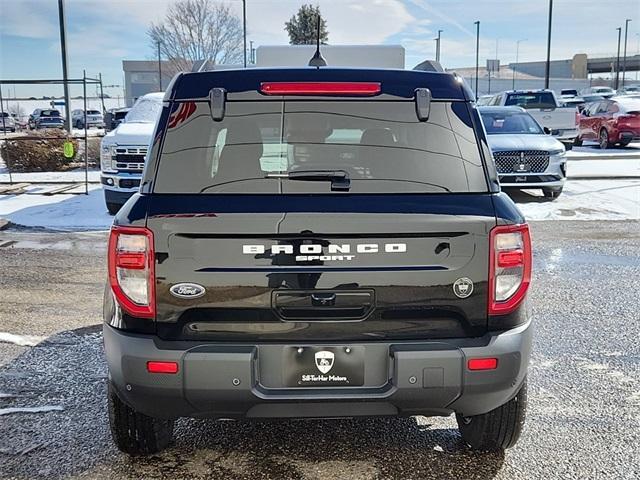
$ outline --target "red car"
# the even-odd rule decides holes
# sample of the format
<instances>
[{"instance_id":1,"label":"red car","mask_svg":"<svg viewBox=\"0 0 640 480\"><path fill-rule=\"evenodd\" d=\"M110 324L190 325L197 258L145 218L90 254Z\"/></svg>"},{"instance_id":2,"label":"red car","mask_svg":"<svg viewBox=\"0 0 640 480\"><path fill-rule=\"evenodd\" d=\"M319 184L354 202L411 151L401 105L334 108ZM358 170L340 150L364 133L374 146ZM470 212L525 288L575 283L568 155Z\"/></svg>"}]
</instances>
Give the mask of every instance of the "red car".
<instances>
[{"instance_id":1,"label":"red car","mask_svg":"<svg viewBox=\"0 0 640 480\"><path fill-rule=\"evenodd\" d=\"M578 130L578 135L575 141L575 145L581 145L583 141L597 141L602 149L609 148L618 145L624 147L633 141L640 141L640 97L614 97L588 104L579 115Z\"/></svg>"}]
</instances>

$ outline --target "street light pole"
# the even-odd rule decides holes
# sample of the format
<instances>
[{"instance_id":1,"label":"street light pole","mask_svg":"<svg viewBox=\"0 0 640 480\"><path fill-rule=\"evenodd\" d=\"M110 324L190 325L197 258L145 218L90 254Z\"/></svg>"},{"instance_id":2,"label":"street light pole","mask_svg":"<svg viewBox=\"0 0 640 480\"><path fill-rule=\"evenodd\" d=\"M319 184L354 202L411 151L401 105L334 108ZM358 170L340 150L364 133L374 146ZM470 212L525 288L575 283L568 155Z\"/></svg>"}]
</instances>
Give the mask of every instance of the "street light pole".
<instances>
[{"instance_id":1,"label":"street light pole","mask_svg":"<svg viewBox=\"0 0 640 480\"><path fill-rule=\"evenodd\" d=\"M65 103L65 114L67 131L71 134L72 130L71 119L71 114L68 83L68 64L66 42L66 22L64 8L64 0L58 0L59 25L61 49L63 77L63 84Z\"/></svg>"},{"instance_id":2,"label":"street light pole","mask_svg":"<svg viewBox=\"0 0 640 480\"><path fill-rule=\"evenodd\" d=\"M157 55L158 75L159 87L159 91L163 91L162 84L162 78L161 57L161 47L160 40L158 40L157 45Z\"/></svg>"},{"instance_id":3,"label":"street light pole","mask_svg":"<svg viewBox=\"0 0 640 480\"><path fill-rule=\"evenodd\" d=\"M479 49L480 27L480 21L475 21L473 25L476 25L476 52L475 83L475 93L476 101L478 98L478 92L479 70Z\"/></svg>"},{"instance_id":4,"label":"street light pole","mask_svg":"<svg viewBox=\"0 0 640 480\"><path fill-rule=\"evenodd\" d=\"M548 22L547 43L547 52L545 68L545 89L549 89L550 73L550 63L551 41L552 20L553 0L549 0Z\"/></svg>"},{"instance_id":5,"label":"street light pole","mask_svg":"<svg viewBox=\"0 0 640 480\"><path fill-rule=\"evenodd\" d=\"M246 18L246 0L242 0L243 8L243 37L244 67L245 69L247 66L247 39Z\"/></svg>"},{"instance_id":6,"label":"street light pole","mask_svg":"<svg viewBox=\"0 0 640 480\"><path fill-rule=\"evenodd\" d=\"M616 64L615 85L615 89L617 90L619 86L620 61L620 57L621 37L621 32L622 28L617 26L616 30L618 31L618 44L617 49Z\"/></svg>"},{"instance_id":7,"label":"street light pole","mask_svg":"<svg viewBox=\"0 0 640 480\"><path fill-rule=\"evenodd\" d=\"M522 42L528 40L526 39L521 39L516 41L516 56L514 68L512 69L513 73L512 80L512 90L515 90L516 70L518 65L519 57L519 44Z\"/></svg>"},{"instance_id":8,"label":"street light pole","mask_svg":"<svg viewBox=\"0 0 640 480\"><path fill-rule=\"evenodd\" d=\"M622 74L622 87L624 88L625 84L626 64L627 50L627 46L628 26L630 21L631 23L631 19L626 19L625 22L625 26L624 47L623 61Z\"/></svg>"},{"instance_id":9,"label":"street light pole","mask_svg":"<svg viewBox=\"0 0 640 480\"><path fill-rule=\"evenodd\" d=\"M439 62L440 62L440 58L441 38L441 34L443 30L438 30L438 36L436 39L436 61Z\"/></svg>"}]
</instances>

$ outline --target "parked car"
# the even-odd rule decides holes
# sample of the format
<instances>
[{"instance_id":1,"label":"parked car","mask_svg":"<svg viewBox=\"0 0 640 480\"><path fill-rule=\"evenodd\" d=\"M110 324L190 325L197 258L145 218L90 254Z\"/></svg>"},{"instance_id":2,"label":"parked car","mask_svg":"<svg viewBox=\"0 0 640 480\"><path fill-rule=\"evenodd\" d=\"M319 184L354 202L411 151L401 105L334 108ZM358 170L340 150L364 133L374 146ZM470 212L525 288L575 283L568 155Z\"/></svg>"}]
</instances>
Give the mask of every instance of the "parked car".
<instances>
[{"instance_id":1,"label":"parked car","mask_svg":"<svg viewBox=\"0 0 640 480\"><path fill-rule=\"evenodd\" d=\"M95 127L98 128L104 128L104 123L103 116L101 112L97 110L87 110L86 115L87 128ZM77 109L72 111L72 124L74 127L79 129L84 128L85 114L83 109Z\"/></svg>"},{"instance_id":2,"label":"parked car","mask_svg":"<svg viewBox=\"0 0 640 480\"><path fill-rule=\"evenodd\" d=\"M636 94L640 94L640 84L636 85L629 85L622 88L619 92L619 94L624 95Z\"/></svg>"},{"instance_id":3,"label":"parked car","mask_svg":"<svg viewBox=\"0 0 640 480\"><path fill-rule=\"evenodd\" d=\"M30 116L28 122L29 129L36 129L53 128L64 129L65 123L59 111L55 109L36 109Z\"/></svg>"},{"instance_id":4,"label":"parked car","mask_svg":"<svg viewBox=\"0 0 640 480\"><path fill-rule=\"evenodd\" d=\"M625 148L631 141L640 141L640 98L620 96L591 103L581 112L579 120L579 130L575 145L580 145L585 141L597 141L601 149L611 148L617 145Z\"/></svg>"},{"instance_id":5,"label":"parked car","mask_svg":"<svg viewBox=\"0 0 640 480\"><path fill-rule=\"evenodd\" d=\"M108 131L114 130L119 124L123 122L126 115L132 108L126 107L118 108L111 109L106 112L104 117L105 129Z\"/></svg>"},{"instance_id":6,"label":"parked car","mask_svg":"<svg viewBox=\"0 0 640 480\"><path fill-rule=\"evenodd\" d=\"M558 100L552 90L542 89L538 90L520 90L506 91L495 95L489 103L490 106L518 106L526 109L541 126L549 129L552 135L564 144L566 149L571 149L577 134L577 108L573 106L564 107Z\"/></svg>"},{"instance_id":7,"label":"parked car","mask_svg":"<svg viewBox=\"0 0 640 480\"><path fill-rule=\"evenodd\" d=\"M488 105L491 100L493 97L493 95L482 95L475 101L476 106L483 106Z\"/></svg>"},{"instance_id":8,"label":"parked car","mask_svg":"<svg viewBox=\"0 0 640 480\"><path fill-rule=\"evenodd\" d=\"M566 163L565 148L562 143L547 133L526 110L520 107L480 107L480 112L502 188L535 189L541 188L544 196L552 200L558 197L562 192L566 177Z\"/></svg>"},{"instance_id":9,"label":"parked car","mask_svg":"<svg viewBox=\"0 0 640 480\"><path fill-rule=\"evenodd\" d=\"M101 142L101 180L107 209L110 214L114 215L134 193L138 191L148 149L162 104L163 93L150 93L139 98L125 117L125 121L119 124L117 128L104 136Z\"/></svg>"},{"instance_id":10,"label":"parked car","mask_svg":"<svg viewBox=\"0 0 640 480\"><path fill-rule=\"evenodd\" d=\"M518 208L501 190L471 91L458 76L439 72L322 67L307 68L224 70L179 74L168 88L139 192L133 195L113 220L108 249L109 280L104 299L104 346L109 370L108 405L112 436L119 449L132 454L151 454L170 444L175 420L180 417L257 419L456 414L462 441L481 451L501 451L516 444L525 418L527 369L533 336L527 293L532 269L529 227Z\"/></svg>"},{"instance_id":11,"label":"parked car","mask_svg":"<svg viewBox=\"0 0 640 480\"><path fill-rule=\"evenodd\" d=\"M562 89L560 93L562 98L570 98L577 97L578 95L578 91L575 89Z\"/></svg>"},{"instance_id":12,"label":"parked car","mask_svg":"<svg viewBox=\"0 0 640 480\"><path fill-rule=\"evenodd\" d=\"M614 96L616 93L616 91L610 87L602 86L596 86L594 87L590 87L582 90L580 95L598 95L607 98Z\"/></svg>"},{"instance_id":13,"label":"parked car","mask_svg":"<svg viewBox=\"0 0 640 480\"><path fill-rule=\"evenodd\" d=\"M0 130L14 132L16 131L16 123L14 118L7 112L0 112Z\"/></svg>"}]
</instances>

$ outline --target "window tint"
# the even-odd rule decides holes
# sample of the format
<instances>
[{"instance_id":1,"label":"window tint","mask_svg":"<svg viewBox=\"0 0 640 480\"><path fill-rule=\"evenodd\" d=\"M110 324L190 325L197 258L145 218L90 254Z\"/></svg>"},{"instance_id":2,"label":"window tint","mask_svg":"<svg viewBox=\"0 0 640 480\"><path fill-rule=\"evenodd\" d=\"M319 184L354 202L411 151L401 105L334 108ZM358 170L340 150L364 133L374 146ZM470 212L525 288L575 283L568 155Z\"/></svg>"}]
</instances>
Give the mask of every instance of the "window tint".
<instances>
[{"instance_id":1,"label":"window tint","mask_svg":"<svg viewBox=\"0 0 640 480\"><path fill-rule=\"evenodd\" d=\"M60 112L57 110L42 110L40 114L41 116L46 117L58 117L60 116Z\"/></svg>"},{"instance_id":2,"label":"window tint","mask_svg":"<svg viewBox=\"0 0 640 480\"><path fill-rule=\"evenodd\" d=\"M460 192L487 191L483 168L466 104L453 109L451 103L432 102L429 122L418 122L414 102L336 101L263 101L259 102L228 102L224 121L214 122L211 118L208 104L203 102L178 104L171 115L156 176L154 191L164 193L331 193L331 181L292 180L285 177L290 172L314 170L346 171L351 181L350 193Z\"/></svg>"},{"instance_id":3,"label":"window tint","mask_svg":"<svg viewBox=\"0 0 640 480\"><path fill-rule=\"evenodd\" d=\"M553 94L550 92L536 92L532 93L518 93L508 94L505 105L509 106L513 105L520 106L524 108L556 108L556 103Z\"/></svg>"}]
</instances>

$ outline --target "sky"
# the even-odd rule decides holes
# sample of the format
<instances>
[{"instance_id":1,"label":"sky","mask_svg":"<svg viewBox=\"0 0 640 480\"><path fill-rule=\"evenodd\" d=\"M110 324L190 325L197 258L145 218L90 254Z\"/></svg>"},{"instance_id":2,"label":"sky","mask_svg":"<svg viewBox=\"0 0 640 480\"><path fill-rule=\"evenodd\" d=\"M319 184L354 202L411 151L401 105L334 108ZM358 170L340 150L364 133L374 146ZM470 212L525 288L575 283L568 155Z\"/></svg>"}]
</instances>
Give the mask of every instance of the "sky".
<instances>
[{"instance_id":1,"label":"sky","mask_svg":"<svg viewBox=\"0 0 640 480\"><path fill-rule=\"evenodd\" d=\"M481 21L480 63L497 56L504 65L515 60L516 42L520 39L519 61L545 60L546 50L548 0L306 0L246 0L248 38L257 46L289 43L283 25L304 2L319 5L328 26L330 44L402 44L406 50L406 67L411 68L423 60L434 58L436 32L442 29L441 62L446 68L471 66L475 64L475 21ZM100 72L106 85L119 85L105 90L113 96L122 94L122 60L142 60L155 58L146 33L151 22L161 22L169 5L180 0L66 0L69 74L80 78L84 69L90 77ZM0 78L60 78L62 74L58 23L57 0L0 0ZM617 47L617 26L624 26L625 19L629 17L628 54L637 54L640 40L640 0L555 0L554 5L551 59L571 58L575 53L615 55ZM60 95L63 88L47 86L17 86L17 96ZM230 5L241 15L241 0L226 0ZM72 89L72 96L82 92Z\"/></svg>"}]
</instances>

